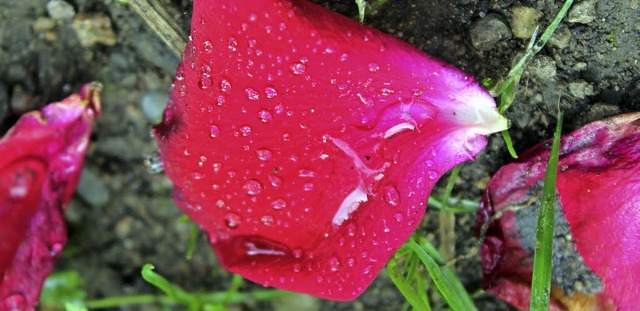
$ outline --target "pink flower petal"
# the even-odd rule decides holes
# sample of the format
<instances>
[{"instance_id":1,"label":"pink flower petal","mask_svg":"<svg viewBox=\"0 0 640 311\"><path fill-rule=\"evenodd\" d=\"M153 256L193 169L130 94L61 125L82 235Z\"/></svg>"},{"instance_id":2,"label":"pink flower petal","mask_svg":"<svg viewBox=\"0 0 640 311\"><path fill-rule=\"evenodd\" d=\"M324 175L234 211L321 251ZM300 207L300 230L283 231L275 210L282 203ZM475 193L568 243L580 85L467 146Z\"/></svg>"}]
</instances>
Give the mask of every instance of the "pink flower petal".
<instances>
[{"instance_id":1,"label":"pink flower petal","mask_svg":"<svg viewBox=\"0 0 640 311\"><path fill-rule=\"evenodd\" d=\"M176 203L208 232L216 254L225 268L261 284L338 300L351 300L364 291L387 261L415 229L422 219L428 194L439 177L456 164L472 159L485 147L487 134L506 128L507 121L497 113L493 99L477 82L460 71L424 54L412 46L306 1L194 1L192 33L179 68L163 122L154 129L167 175L174 182Z\"/></svg>"},{"instance_id":2,"label":"pink flower petal","mask_svg":"<svg viewBox=\"0 0 640 311\"><path fill-rule=\"evenodd\" d=\"M93 120L100 111L99 90L95 84L86 84L79 95L74 94L60 102L50 104L41 110L23 115L18 122L0 141L0 225L0 306L0 310L28 310L34 308L38 301L42 283L53 267L54 260L58 257L66 241L66 229L63 216L63 208L68 202L77 185L83 164Z\"/></svg>"},{"instance_id":3,"label":"pink flower petal","mask_svg":"<svg viewBox=\"0 0 640 311\"><path fill-rule=\"evenodd\" d=\"M589 124L562 138L557 185L560 202L574 245L585 264L602 282L602 290L594 289L585 293L593 296L592 303L602 310L632 310L640 304L640 260L640 176L640 112L618 116ZM502 218L491 225L482 248L483 270L487 290L518 307L524 309L528 306L529 288L532 266L532 252L522 245L527 243L522 235L525 226L516 219L519 212L506 212ZM479 224L483 223L495 213L508 207L524 204L533 198L543 178L550 151L544 143L529 150L518 162L504 166L490 181L479 213ZM585 276L566 266L557 266L565 272ZM558 304L571 304L572 300L558 296Z\"/></svg>"}]
</instances>

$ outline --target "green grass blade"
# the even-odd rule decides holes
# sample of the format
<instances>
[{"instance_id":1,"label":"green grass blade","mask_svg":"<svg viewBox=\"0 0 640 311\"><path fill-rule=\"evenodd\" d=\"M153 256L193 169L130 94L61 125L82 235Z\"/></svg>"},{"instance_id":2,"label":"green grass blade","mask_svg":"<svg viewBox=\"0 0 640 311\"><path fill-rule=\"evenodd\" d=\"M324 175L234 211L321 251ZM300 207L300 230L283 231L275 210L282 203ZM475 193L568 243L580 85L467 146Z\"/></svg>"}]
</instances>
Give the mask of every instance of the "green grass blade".
<instances>
[{"instance_id":1,"label":"green grass blade","mask_svg":"<svg viewBox=\"0 0 640 311\"><path fill-rule=\"evenodd\" d=\"M415 252L427 269L434 283L445 300L453 310L468 311L477 310L460 281L450 269L442 266L437 262L443 259L438 256L432 256L437 253L436 249L431 246L427 248L420 245L414 240L410 239L405 245Z\"/></svg>"},{"instance_id":2,"label":"green grass blade","mask_svg":"<svg viewBox=\"0 0 640 311\"><path fill-rule=\"evenodd\" d=\"M508 130L503 130L501 133L506 146L511 156L516 159L518 158L518 156L513 145L513 143L509 133Z\"/></svg>"},{"instance_id":3,"label":"green grass blade","mask_svg":"<svg viewBox=\"0 0 640 311\"><path fill-rule=\"evenodd\" d=\"M541 205L539 211L536 235L536 243L534 257L532 284L532 290L530 304L530 310L537 311L548 310L550 295L550 288L552 263L551 259L552 253L555 209L556 205L556 186L557 168L559 156L558 155L563 116L561 112L559 115L551 152L544 180Z\"/></svg>"},{"instance_id":4,"label":"green grass blade","mask_svg":"<svg viewBox=\"0 0 640 311\"><path fill-rule=\"evenodd\" d=\"M198 302L197 298L186 292L177 286L170 283L167 279L153 271L154 267L152 264L145 264L142 269L141 273L144 280L160 289L168 296L177 302L182 303L186 305L192 305Z\"/></svg>"},{"instance_id":5,"label":"green grass blade","mask_svg":"<svg viewBox=\"0 0 640 311\"><path fill-rule=\"evenodd\" d=\"M403 273L398 268L396 259L393 256L389 261L387 265L387 269L390 277L393 282L401 293L405 298L411 305L415 310L423 310L430 311L431 309L429 305L418 295L411 285L408 279L404 277Z\"/></svg>"}]
</instances>

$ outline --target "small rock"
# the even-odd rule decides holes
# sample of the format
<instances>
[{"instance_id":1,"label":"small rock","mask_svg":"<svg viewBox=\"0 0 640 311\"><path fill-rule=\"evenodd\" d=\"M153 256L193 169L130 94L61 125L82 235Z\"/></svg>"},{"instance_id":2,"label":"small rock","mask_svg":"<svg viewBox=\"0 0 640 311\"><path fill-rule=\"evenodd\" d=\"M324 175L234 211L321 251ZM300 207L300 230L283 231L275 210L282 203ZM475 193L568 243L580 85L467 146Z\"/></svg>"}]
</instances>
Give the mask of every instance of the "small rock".
<instances>
[{"instance_id":1,"label":"small rock","mask_svg":"<svg viewBox=\"0 0 640 311\"><path fill-rule=\"evenodd\" d=\"M507 25L497 16L492 14L485 17L476 22L471 28L470 32L471 42L475 49L482 51L487 51L492 49L495 45L501 41L511 38L511 33Z\"/></svg>"},{"instance_id":2,"label":"small rock","mask_svg":"<svg viewBox=\"0 0 640 311\"><path fill-rule=\"evenodd\" d=\"M33 26L34 32L39 33L40 33L52 30L56 25L55 20L51 18L41 17L39 17L35 22Z\"/></svg>"},{"instance_id":3,"label":"small rock","mask_svg":"<svg viewBox=\"0 0 640 311\"><path fill-rule=\"evenodd\" d=\"M70 4L65 1L59 0L52 0L47 3L47 9L49 16L55 20L66 21L73 19L76 13L74 7Z\"/></svg>"},{"instance_id":4,"label":"small rock","mask_svg":"<svg viewBox=\"0 0 640 311\"><path fill-rule=\"evenodd\" d=\"M530 38L533 34L537 26L538 21L543 15L543 13L532 8L528 7L519 6L513 8L512 11L513 14L511 24L511 30L513 34L516 38L526 39Z\"/></svg>"},{"instance_id":5,"label":"small rock","mask_svg":"<svg viewBox=\"0 0 640 311\"><path fill-rule=\"evenodd\" d=\"M116 44L117 38L113 31L111 21L106 15L102 14L89 15L80 13L76 17L72 23L72 27L75 31L80 43L84 47L90 47L96 44L103 44L108 46L112 46Z\"/></svg>"},{"instance_id":6,"label":"small rock","mask_svg":"<svg viewBox=\"0 0 640 311\"><path fill-rule=\"evenodd\" d=\"M551 57L547 56L538 56L532 60L530 64L526 70L529 74L544 81L545 80L551 80L555 79L557 71L556 66L554 61Z\"/></svg>"},{"instance_id":7,"label":"small rock","mask_svg":"<svg viewBox=\"0 0 640 311\"><path fill-rule=\"evenodd\" d=\"M573 23L578 23L587 24L593 22L596 18L596 0L585 0L578 3L574 4L568 14L568 22Z\"/></svg>"},{"instance_id":8,"label":"small rock","mask_svg":"<svg viewBox=\"0 0 640 311\"><path fill-rule=\"evenodd\" d=\"M167 93L158 90L154 90L149 92L142 97L140 105L145 116L151 123L155 124L161 122L163 112L167 102L169 98Z\"/></svg>"},{"instance_id":9,"label":"small rock","mask_svg":"<svg viewBox=\"0 0 640 311\"><path fill-rule=\"evenodd\" d=\"M593 94L593 86L587 82L583 80L579 80L579 81L569 83L568 88L570 94L575 97L579 99L583 99Z\"/></svg>"},{"instance_id":10,"label":"small rock","mask_svg":"<svg viewBox=\"0 0 640 311\"><path fill-rule=\"evenodd\" d=\"M572 34L569 28L564 25L560 25L556 30L548 42L549 45L561 49L563 49L569 46L571 40Z\"/></svg>"},{"instance_id":11,"label":"small rock","mask_svg":"<svg viewBox=\"0 0 640 311\"><path fill-rule=\"evenodd\" d=\"M96 173L89 169L85 167L82 171L80 180L77 189L77 193L82 199L93 207L102 207L108 202L110 198L110 194L108 189Z\"/></svg>"}]
</instances>

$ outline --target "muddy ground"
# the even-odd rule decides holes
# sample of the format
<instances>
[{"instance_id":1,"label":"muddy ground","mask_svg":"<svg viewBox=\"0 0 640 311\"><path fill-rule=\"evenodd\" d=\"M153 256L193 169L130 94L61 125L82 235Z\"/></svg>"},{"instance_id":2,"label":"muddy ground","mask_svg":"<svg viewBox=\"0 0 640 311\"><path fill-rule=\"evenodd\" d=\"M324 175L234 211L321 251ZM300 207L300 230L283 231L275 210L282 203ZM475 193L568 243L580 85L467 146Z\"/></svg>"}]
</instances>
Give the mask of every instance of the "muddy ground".
<instances>
[{"instance_id":1,"label":"muddy ground","mask_svg":"<svg viewBox=\"0 0 640 311\"><path fill-rule=\"evenodd\" d=\"M171 183L161 174L149 174L143 164L145 157L154 154L155 144L149 133L150 126L158 121L179 59L172 54L127 5L115 0L69 0L50 3L46 0L12 1L0 1L0 131L4 132L22 114L76 91L84 82L96 80L104 84L102 116L97 120L80 186L68 209L69 242L55 269L78 271L87 281L85 288L89 299L159 292L140 278L140 269L146 263L153 263L163 275L186 289L210 291L226 290L232 276L218 267L216 260L201 233L192 261L185 259L190 229L171 199ZM511 134L520 152L550 136L555 123L558 104L565 113L565 133L587 122L620 113L640 110L640 0L585 0L576 2L551 41L529 65L523 76L517 99L506 115L512 120ZM382 9L367 16L366 24L397 36L479 78L506 76L512 62L526 46L529 27L521 25L527 16L535 18L532 25L546 27L561 5L561 1L474 0L434 1L389 0ZM344 303L329 302L299 295L283 301L231 306L232 310L375 310L399 310L404 300L383 271L373 285L356 301ZM510 159L501 138L494 135L477 162L464 165L453 193L469 199L477 199L490 175ZM480 287L479 261L475 257L457 264L457 272L471 293ZM475 215L457 216L457 253L466 253L474 242L471 238ZM191 0L164 1L188 34ZM336 11L351 16L358 12L352 1L318 1ZM437 211L427 211L422 231L437 243L436 231ZM476 300L479 310L509 310L506 306L485 295ZM122 310L160 310L160 305L147 304L141 307L122 306ZM245 282L241 291L262 287Z\"/></svg>"}]
</instances>

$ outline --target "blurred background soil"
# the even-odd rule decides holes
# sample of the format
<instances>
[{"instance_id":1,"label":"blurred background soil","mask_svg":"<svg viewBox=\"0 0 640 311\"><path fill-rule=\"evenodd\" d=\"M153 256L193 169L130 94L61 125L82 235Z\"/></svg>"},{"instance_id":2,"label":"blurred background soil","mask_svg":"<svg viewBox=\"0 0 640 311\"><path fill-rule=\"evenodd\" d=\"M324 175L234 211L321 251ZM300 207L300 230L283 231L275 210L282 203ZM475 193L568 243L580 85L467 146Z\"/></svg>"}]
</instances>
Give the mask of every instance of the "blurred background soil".
<instances>
[{"instance_id":1,"label":"blurred background soil","mask_svg":"<svg viewBox=\"0 0 640 311\"><path fill-rule=\"evenodd\" d=\"M149 133L150 127L159 121L179 61L127 5L115 0L2 0L0 4L0 133L4 133L21 115L77 91L83 83L95 80L103 83L103 111L96 124L79 188L67 211L69 241L56 270L77 270L86 281L85 288L90 299L132 294L160 293L140 278L140 269L146 263L153 263L159 273L188 290L208 291L226 290L232 276L219 268L204 235L200 234L193 260L185 259L191 226L172 202L170 182L161 174L148 174L143 164L145 157L153 155L157 148ZM555 125L558 105L565 113L564 134L592 120L640 109L640 0L577 0L548 44L529 64L523 76L516 101L506 114L512 121L511 134L520 153L543 139L549 138ZM562 5L562 1L472 0L389 0L383 8L366 16L365 24L402 38L428 53L457 66L480 79L504 77L513 62L525 48L532 31L537 25L544 29ZM282 300L231 306L231 310L399 310L405 301L383 271L371 287L354 302L328 302L302 295ZM491 174L510 159L501 138L494 135L477 162L464 164L452 195L477 200ZM473 229L475 214L458 214L456 221L456 254L466 254L474 246ZM479 289L481 280L479 261L476 256L456 264L457 272L471 293ZM172 15L188 34L191 5L189 0L164 0ZM348 16L357 15L357 9L352 0L316 2ZM421 230L437 244L437 210L427 211ZM510 310L506 306L485 294L475 300L480 310ZM159 305L123 306L122 310L161 310ZM246 291L261 287L246 281L241 290Z\"/></svg>"}]
</instances>

